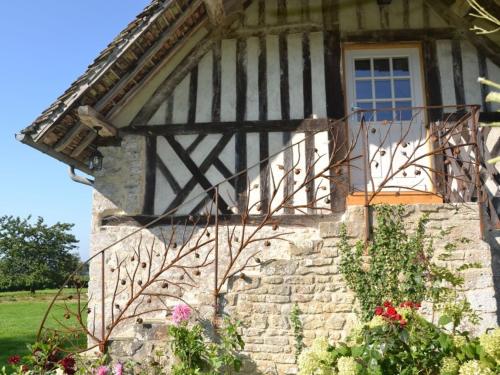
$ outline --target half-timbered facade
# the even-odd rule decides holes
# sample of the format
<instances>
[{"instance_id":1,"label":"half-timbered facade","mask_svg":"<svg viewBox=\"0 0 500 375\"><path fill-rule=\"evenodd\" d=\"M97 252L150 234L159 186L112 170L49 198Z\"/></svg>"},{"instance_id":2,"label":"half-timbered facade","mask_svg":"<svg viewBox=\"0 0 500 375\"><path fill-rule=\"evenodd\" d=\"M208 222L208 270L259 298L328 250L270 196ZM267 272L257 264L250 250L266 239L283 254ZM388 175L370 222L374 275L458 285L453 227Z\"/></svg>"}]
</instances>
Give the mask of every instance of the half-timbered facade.
<instances>
[{"instance_id":1,"label":"half-timbered facade","mask_svg":"<svg viewBox=\"0 0 500 375\"><path fill-rule=\"evenodd\" d=\"M94 175L94 195L92 244L94 255L115 242L124 253L131 241L121 239L147 224L150 236L160 239L160 231L182 221L212 214L234 224L244 214L252 225L275 208L273 225L290 225L295 250L307 242L313 255L329 221L337 221L341 214L379 193L374 201L418 204L478 201L483 188L489 197L483 208L493 217L498 193L498 174L494 166L477 163L477 180L465 163L425 154L442 140L425 137L446 120L456 125L458 114L468 113L464 121L477 129L477 118L495 118L493 105L485 100L489 89L476 83L479 76L500 82L500 46L494 36L475 35L470 29L473 21L465 1L428 0L156 0L101 54L78 81L17 138L23 142L79 170ZM496 153L498 134L483 133L481 151L468 135L464 135L464 155ZM352 298L342 294L339 310L324 310L331 329L339 329L329 319L338 313L345 331L352 316ZM111 255L92 262L93 289L98 291L103 267L119 268ZM299 289L292 284L279 286L284 292L268 302L307 302L289 296ZM443 175L446 168L456 175L466 175L472 186L469 196L461 183ZM279 252L295 251L279 245L262 259L291 259ZM286 323L270 322L260 325L249 317L263 332L270 329L286 330ZM315 281L332 271L312 255L320 270ZM262 369L273 355L266 357L249 353ZM294 364L286 352L279 371ZM409 154L421 161L403 169ZM102 156L102 170L97 170L95 160ZM498 4L490 0L492 12L499 12ZM279 279L286 264L275 268ZM348 154L349 163L334 164ZM111 312L98 310L100 320ZM232 299L233 310L238 312L238 303ZM270 280L270 287L261 293L273 294ZM101 301L111 297L103 291ZM479 233L479 220L472 231ZM450 150L458 150L457 139ZM273 312L259 311L258 316Z\"/></svg>"}]
</instances>

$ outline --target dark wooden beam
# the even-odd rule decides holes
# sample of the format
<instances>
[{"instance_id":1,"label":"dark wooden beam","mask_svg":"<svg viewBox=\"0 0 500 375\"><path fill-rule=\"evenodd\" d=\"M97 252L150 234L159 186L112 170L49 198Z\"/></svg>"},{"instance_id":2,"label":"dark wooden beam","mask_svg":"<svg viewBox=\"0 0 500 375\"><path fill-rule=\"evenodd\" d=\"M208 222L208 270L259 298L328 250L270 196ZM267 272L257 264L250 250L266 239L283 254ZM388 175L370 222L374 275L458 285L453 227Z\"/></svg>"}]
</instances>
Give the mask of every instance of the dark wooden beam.
<instances>
[{"instance_id":1,"label":"dark wooden beam","mask_svg":"<svg viewBox=\"0 0 500 375\"><path fill-rule=\"evenodd\" d=\"M328 119L293 119L291 120L244 121L240 122L213 122L189 124L166 124L150 126L138 125L120 129L120 135L132 134L145 135L175 135L210 134L231 133L240 132L244 133L257 132L281 132L285 131L300 132L328 131L334 125L335 121Z\"/></svg>"},{"instance_id":2,"label":"dark wooden beam","mask_svg":"<svg viewBox=\"0 0 500 375\"><path fill-rule=\"evenodd\" d=\"M100 137L113 137L117 135L117 129L102 115L91 106L86 105L78 107L78 115L82 124L86 126L90 129L94 131L98 131Z\"/></svg>"},{"instance_id":3,"label":"dark wooden beam","mask_svg":"<svg viewBox=\"0 0 500 375\"><path fill-rule=\"evenodd\" d=\"M456 30L452 28L432 28L428 29L401 29L379 30L344 32L341 33L341 42L366 43L389 42L418 41L433 39L453 39L457 34Z\"/></svg>"},{"instance_id":4,"label":"dark wooden beam","mask_svg":"<svg viewBox=\"0 0 500 375\"><path fill-rule=\"evenodd\" d=\"M79 123L73 125L70 129L53 147L57 152L63 151L66 147L68 147L77 135L85 128L83 124Z\"/></svg>"},{"instance_id":5,"label":"dark wooden beam","mask_svg":"<svg viewBox=\"0 0 500 375\"><path fill-rule=\"evenodd\" d=\"M500 122L500 112L480 112L479 118L479 122L485 123L489 123Z\"/></svg>"},{"instance_id":6,"label":"dark wooden beam","mask_svg":"<svg viewBox=\"0 0 500 375\"><path fill-rule=\"evenodd\" d=\"M70 157L76 158L81 155L86 148L91 145L93 141L97 138L97 133L93 130L89 130L88 134L84 137L84 138L72 152Z\"/></svg>"},{"instance_id":7,"label":"dark wooden beam","mask_svg":"<svg viewBox=\"0 0 500 375\"><path fill-rule=\"evenodd\" d=\"M340 219L340 215L331 214L333 215L276 215L266 224L270 226L278 225L284 227L292 226L315 227L322 222L330 222ZM108 216L101 219L101 226L136 226L138 227L146 225L159 218L159 216L141 215L135 216ZM215 217L213 214L207 221L207 216L167 216L158 221L149 228L161 226L178 224L183 225L196 222L197 225L215 224ZM242 219L240 215L219 215L219 225L237 225L242 223ZM259 225L265 217L261 215L249 215L246 221L247 225Z\"/></svg>"},{"instance_id":8,"label":"dark wooden beam","mask_svg":"<svg viewBox=\"0 0 500 375\"><path fill-rule=\"evenodd\" d=\"M488 58L500 67L500 46L495 43L487 37L480 35L478 35L470 30L472 26L468 19L458 15L448 6L444 0L424 0L429 6L432 9L450 24L455 26L460 33L462 37L464 37Z\"/></svg>"},{"instance_id":9,"label":"dark wooden beam","mask_svg":"<svg viewBox=\"0 0 500 375\"><path fill-rule=\"evenodd\" d=\"M146 159L145 182L145 188L143 208L143 213L147 215L154 215L154 205L156 188L156 184L157 154L157 141L156 137L150 136L146 138Z\"/></svg>"}]
</instances>

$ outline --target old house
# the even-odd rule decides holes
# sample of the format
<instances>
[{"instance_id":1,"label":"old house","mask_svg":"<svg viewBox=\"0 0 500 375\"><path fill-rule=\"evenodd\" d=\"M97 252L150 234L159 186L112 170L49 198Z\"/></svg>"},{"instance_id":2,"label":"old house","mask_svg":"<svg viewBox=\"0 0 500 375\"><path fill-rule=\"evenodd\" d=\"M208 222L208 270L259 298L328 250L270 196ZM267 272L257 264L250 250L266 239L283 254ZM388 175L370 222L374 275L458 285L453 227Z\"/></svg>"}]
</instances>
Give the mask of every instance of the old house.
<instances>
[{"instance_id":1,"label":"old house","mask_svg":"<svg viewBox=\"0 0 500 375\"><path fill-rule=\"evenodd\" d=\"M370 237L370 205L379 202L408 204L409 222L424 212L430 213L430 235L446 229L452 238L466 238L473 242L458 248L454 266L473 259L484 265L466 276L468 295L483 315L482 330L496 323L497 315L490 247L485 241L497 224L498 172L483 160L496 151L498 136L478 127L478 120L495 117L491 103L484 101L489 90L476 82L481 75L500 82L500 46L495 36L477 35L470 30L472 22L466 0L154 0L98 57L87 71L44 113L17 136L20 141L69 165L74 179L94 187L89 322L86 333L91 345L107 346L122 356L145 356L162 337L165 315L173 304L183 301L196 307L202 318L228 313L243 320L248 359L261 371L274 366L281 374L294 367L293 338L287 317L294 302L303 310L305 342L323 334L340 340L355 321L354 299L339 274L337 247L340 221L346 222L351 238ZM91 180L75 175L75 168L95 177ZM489 3L495 12L500 13L495 1Z\"/></svg>"}]
</instances>

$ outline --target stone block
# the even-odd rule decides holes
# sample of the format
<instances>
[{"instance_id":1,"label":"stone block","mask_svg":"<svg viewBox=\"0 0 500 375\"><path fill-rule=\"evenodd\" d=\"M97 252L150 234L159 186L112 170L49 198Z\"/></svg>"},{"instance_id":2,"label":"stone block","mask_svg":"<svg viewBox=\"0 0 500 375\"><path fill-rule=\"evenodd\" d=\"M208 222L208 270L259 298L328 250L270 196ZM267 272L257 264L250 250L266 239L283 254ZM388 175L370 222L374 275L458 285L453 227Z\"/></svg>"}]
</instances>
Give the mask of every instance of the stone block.
<instances>
[{"instance_id":1,"label":"stone block","mask_svg":"<svg viewBox=\"0 0 500 375\"><path fill-rule=\"evenodd\" d=\"M268 318L268 323L270 328L275 329L282 329L287 330L290 328L289 319L289 315L284 315L281 314L277 315L270 315Z\"/></svg>"},{"instance_id":2,"label":"stone block","mask_svg":"<svg viewBox=\"0 0 500 375\"><path fill-rule=\"evenodd\" d=\"M307 258L300 263L304 267L315 267L331 265L333 263L333 259L329 258Z\"/></svg>"},{"instance_id":3,"label":"stone block","mask_svg":"<svg viewBox=\"0 0 500 375\"><path fill-rule=\"evenodd\" d=\"M464 279L464 288L469 290L478 289L493 288L493 278L492 274L491 269L485 268L478 269L469 269L462 272Z\"/></svg>"},{"instance_id":4,"label":"stone block","mask_svg":"<svg viewBox=\"0 0 500 375\"><path fill-rule=\"evenodd\" d=\"M262 267L264 275L269 276L286 276L295 274L296 269L297 270L298 266L297 262L292 261L288 260L275 260L266 265Z\"/></svg>"},{"instance_id":5,"label":"stone block","mask_svg":"<svg viewBox=\"0 0 500 375\"><path fill-rule=\"evenodd\" d=\"M338 314L335 314L326 320L325 326L327 329L338 330L342 330L345 324L346 320L342 316Z\"/></svg>"},{"instance_id":6,"label":"stone block","mask_svg":"<svg viewBox=\"0 0 500 375\"><path fill-rule=\"evenodd\" d=\"M284 278L281 276L268 276L262 278L262 283L265 284L281 284L284 282Z\"/></svg>"},{"instance_id":7,"label":"stone block","mask_svg":"<svg viewBox=\"0 0 500 375\"><path fill-rule=\"evenodd\" d=\"M291 287L286 285L269 285L267 288L267 293L271 295L289 296L291 293Z\"/></svg>"},{"instance_id":8,"label":"stone block","mask_svg":"<svg viewBox=\"0 0 500 375\"><path fill-rule=\"evenodd\" d=\"M286 284L294 285L298 284L303 285L308 285L313 284L315 279L314 275L301 276L299 275L293 275L295 276L291 276L285 277L284 282Z\"/></svg>"},{"instance_id":9,"label":"stone block","mask_svg":"<svg viewBox=\"0 0 500 375\"><path fill-rule=\"evenodd\" d=\"M278 295L267 295L266 298L266 302L271 303L277 303L281 304L284 303L288 303L291 301L291 297L290 296Z\"/></svg>"},{"instance_id":10,"label":"stone block","mask_svg":"<svg viewBox=\"0 0 500 375\"><path fill-rule=\"evenodd\" d=\"M291 287L292 293L293 294L313 294L315 290L316 285L314 284L309 284L305 283L301 285L295 285Z\"/></svg>"},{"instance_id":11,"label":"stone block","mask_svg":"<svg viewBox=\"0 0 500 375\"><path fill-rule=\"evenodd\" d=\"M285 346L289 345L289 338L285 336L279 337L281 336L276 336L274 337L265 337L264 340L264 344L269 345Z\"/></svg>"},{"instance_id":12,"label":"stone block","mask_svg":"<svg viewBox=\"0 0 500 375\"><path fill-rule=\"evenodd\" d=\"M493 313L497 311L497 307L496 303L495 294L493 287L468 291L465 294L467 299L471 304L472 308L482 313Z\"/></svg>"},{"instance_id":13,"label":"stone block","mask_svg":"<svg viewBox=\"0 0 500 375\"><path fill-rule=\"evenodd\" d=\"M314 295L310 294L292 294L290 298L292 303L304 303L312 301L314 297Z\"/></svg>"},{"instance_id":14,"label":"stone block","mask_svg":"<svg viewBox=\"0 0 500 375\"><path fill-rule=\"evenodd\" d=\"M313 240L299 241L301 242L291 243L289 247L289 252L291 256L298 257L305 256L320 253L323 246L323 240L317 240L311 239Z\"/></svg>"}]
</instances>

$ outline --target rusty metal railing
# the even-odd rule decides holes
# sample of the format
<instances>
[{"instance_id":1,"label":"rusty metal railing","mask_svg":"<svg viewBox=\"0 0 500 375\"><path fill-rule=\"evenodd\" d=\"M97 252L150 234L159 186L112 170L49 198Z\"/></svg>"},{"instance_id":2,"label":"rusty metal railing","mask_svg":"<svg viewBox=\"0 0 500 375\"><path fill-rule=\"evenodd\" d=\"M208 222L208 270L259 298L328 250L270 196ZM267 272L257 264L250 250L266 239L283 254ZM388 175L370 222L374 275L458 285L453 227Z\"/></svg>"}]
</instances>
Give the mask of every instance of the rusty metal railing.
<instances>
[{"instance_id":1,"label":"rusty metal railing","mask_svg":"<svg viewBox=\"0 0 500 375\"><path fill-rule=\"evenodd\" d=\"M490 220L498 220L483 186L486 175L481 165L483 135L477 125L478 106L437 107L385 108L381 110L359 110L339 120L328 120L329 128L305 133L300 138L252 166L216 184L184 204L192 204L193 200L206 199L207 204L198 212L185 217L178 217L179 207L154 218L138 228L128 226L127 233L95 253L86 263L101 278L91 280L91 292L87 295L78 277L80 269L70 276L61 289L70 283L76 285L76 293L70 300L59 292L50 304L39 329L38 339L54 334L64 337L86 336L90 347L97 347L104 353L116 330L120 331L131 321L140 322L146 317L169 313L173 303L188 303L193 294L209 292L213 301L213 320L215 324L220 313L220 295L231 279L245 277L246 270L260 266L259 254L275 242L286 241L291 233L284 229L285 225L302 226L314 223L314 215L329 215L343 205L336 201L363 194L361 204L365 206L366 235L369 239L370 208L383 194L401 198L404 194L423 194L448 203L473 202L480 206L482 231L486 225L483 220L488 212ZM232 196L231 215L222 215L219 198L233 180L245 175L248 187L242 196ZM56 308L63 309L65 322L55 317L56 327L49 323L49 318ZM316 139L315 148L307 150L305 144ZM283 156L287 150L292 159L285 163ZM267 166L265 175L261 173L263 162ZM264 199L262 190L270 194Z\"/></svg>"}]
</instances>

